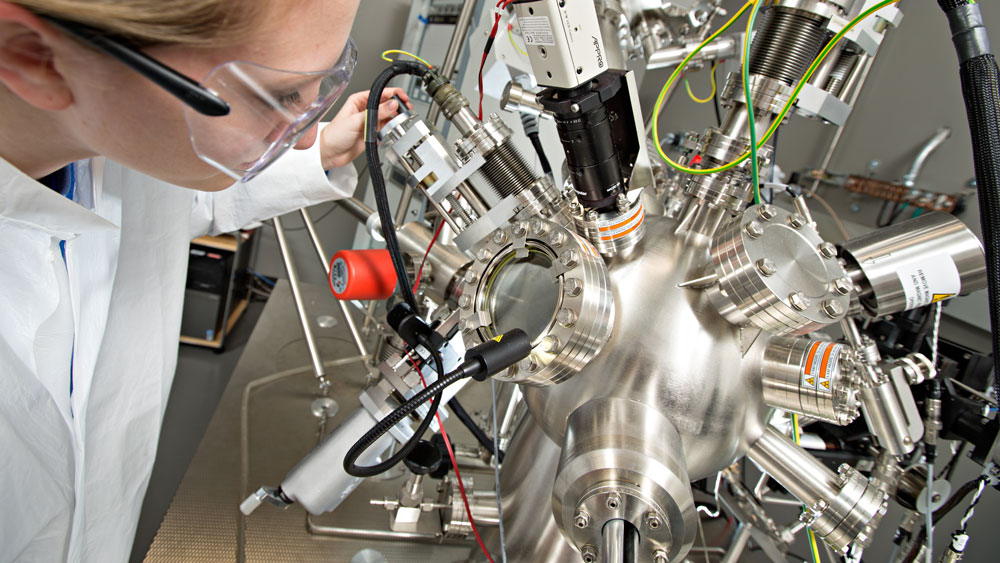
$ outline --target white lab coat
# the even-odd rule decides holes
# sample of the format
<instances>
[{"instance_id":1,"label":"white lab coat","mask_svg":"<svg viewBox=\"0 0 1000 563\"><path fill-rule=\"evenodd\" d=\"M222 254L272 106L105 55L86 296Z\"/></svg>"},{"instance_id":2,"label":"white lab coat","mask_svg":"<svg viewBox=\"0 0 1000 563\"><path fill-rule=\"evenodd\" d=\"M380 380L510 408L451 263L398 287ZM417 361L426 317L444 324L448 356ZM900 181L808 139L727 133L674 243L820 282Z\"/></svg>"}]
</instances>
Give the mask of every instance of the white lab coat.
<instances>
[{"instance_id":1,"label":"white lab coat","mask_svg":"<svg viewBox=\"0 0 1000 563\"><path fill-rule=\"evenodd\" d=\"M77 163L75 203L0 161L0 475L5 491L0 507L0 561L113 563L127 561L156 452L160 427L175 370L189 243L196 236L233 231L248 224L318 202L349 196L358 179L352 165L323 175L317 145L307 151L290 151L255 180L212 194L169 185L101 158ZM58 245L66 239L65 263Z\"/></svg>"}]
</instances>

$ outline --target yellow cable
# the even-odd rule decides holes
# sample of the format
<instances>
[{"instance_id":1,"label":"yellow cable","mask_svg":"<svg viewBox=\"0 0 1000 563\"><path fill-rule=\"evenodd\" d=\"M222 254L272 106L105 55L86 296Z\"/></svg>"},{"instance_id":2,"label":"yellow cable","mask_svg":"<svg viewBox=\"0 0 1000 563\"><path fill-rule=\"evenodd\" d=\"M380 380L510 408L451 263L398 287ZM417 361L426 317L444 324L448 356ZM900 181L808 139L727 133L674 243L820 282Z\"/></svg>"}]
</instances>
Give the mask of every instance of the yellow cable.
<instances>
[{"instance_id":1,"label":"yellow cable","mask_svg":"<svg viewBox=\"0 0 1000 563\"><path fill-rule=\"evenodd\" d=\"M816 541L815 534L812 529L807 527L808 534L811 552L814 563L821 563L818 548ZM794 442L799 445L801 437L798 420L798 415L793 413L792 416L792 425Z\"/></svg>"},{"instance_id":2,"label":"yellow cable","mask_svg":"<svg viewBox=\"0 0 1000 563\"><path fill-rule=\"evenodd\" d=\"M717 63L713 63L711 70L711 92L708 97L703 99L699 98L694 94L686 76L684 79L686 89L689 96L694 102L701 104L709 103L713 101L717 91L717 87L715 73Z\"/></svg>"},{"instance_id":3,"label":"yellow cable","mask_svg":"<svg viewBox=\"0 0 1000 563\"><path fill-rule=\"evenodd\" d=\"M703 47L713 41L749 8L753 5L754 0L749 0L721 28L711 35L683 60L662 88L655 105L653 119L653 136L658 154L668 165L682 172L699 175L710 174L727 170L746 160L750 155L749 150L732 162L718 167L705 169L694 169L680 165L667 156L660 145L657 122L663 101L672 84L690 61ZM898 2L900 0L885 0L863 12L853 20L830 40L814 61L795 89L781 112L764 135L758 142L758 148L762 148L774 133L797 99L799 93L806 83L811 79L817 68L841 38L862 21L884 7Z\"/></svg>"},{"instance_id":4,"label":"yellow cable","mask_svg":"<svg viewBox=\"0 0 1000 563\"><path fill-rule=\"evenodd\" d=\"M423 64L429 68L433 68L433 65L432 65L422 58L416 55L404 50L391 49L392 50L387 50L382 53L381 58L388 62L394 62L394 59L389 58L387 55L392 54L400 54L408 56L418 61Z\"/></svg>"},{"instance_id":5,"label":"yellow cable","mask_svg":"<svg viewBox=\"0 0 1000 563\"><path fill-rule=\"evenodd\" d=\"M513 36L512 29L508 26L507 33L510 41L517 51L523 55L528 56L528 53L518 45Z\"/></svg>"}]
</instances>

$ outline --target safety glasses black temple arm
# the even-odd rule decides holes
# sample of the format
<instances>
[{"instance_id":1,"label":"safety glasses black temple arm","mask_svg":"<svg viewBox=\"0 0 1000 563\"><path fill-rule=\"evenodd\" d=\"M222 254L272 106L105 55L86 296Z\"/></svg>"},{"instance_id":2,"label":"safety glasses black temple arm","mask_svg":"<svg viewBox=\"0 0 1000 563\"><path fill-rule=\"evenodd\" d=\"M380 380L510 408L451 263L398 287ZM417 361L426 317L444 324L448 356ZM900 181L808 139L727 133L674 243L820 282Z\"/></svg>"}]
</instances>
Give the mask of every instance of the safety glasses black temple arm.
<instances>
[{"instance_id":1,"label":"safety glasses black temple arm","mask_svg":"<svg viewBox=\"0 0 1000 563\"><path fill-rule=\"evenodd\" d=\"M190 78L150 57L138 51L82 25L49 16L39 16L59 29L118 60L153 82L199 113L209 116L223 116L229 114L230 106L215 94Z\"/></svg>"}]
</instances>

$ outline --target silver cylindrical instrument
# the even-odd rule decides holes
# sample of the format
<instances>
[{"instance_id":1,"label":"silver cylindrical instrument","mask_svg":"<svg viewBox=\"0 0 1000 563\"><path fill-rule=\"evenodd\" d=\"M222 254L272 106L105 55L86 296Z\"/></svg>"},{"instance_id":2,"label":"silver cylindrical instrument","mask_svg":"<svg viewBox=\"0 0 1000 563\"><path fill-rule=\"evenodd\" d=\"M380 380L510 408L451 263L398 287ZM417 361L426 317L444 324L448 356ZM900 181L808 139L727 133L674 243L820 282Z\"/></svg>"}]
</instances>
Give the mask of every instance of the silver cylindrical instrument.
<instances>
[{"instance_id":1,"label":"silver cylindrical instrument","mask_svg":"<svg viewBox=\"0 0 1000 563\"><path fill-rule=\"evenodd\" d=\"M841 244L841 254L847 263L847 269L857 283L862 305L872 316L882 316L924 306L959 295L963 295L984 288L987 281L983 246L977 237L958 218L942 212L931 212L850 240Z\"/></svg>"},{"instance_id":2,"label":"silver cylindrical instrument","mask_svg":"<svg viewBox=\"0 0 1000 563\"><path fill-rule=\"evenodd\" d=\"M803 503L806 509L801 519L832 547L843 554L853 542L866 547L874 530L887 508L888 499L886 494L856 470L845 464L840 466L837 473L832 472L818 460L773 427L768 427L748 453L749 458Z\"/></svg>"},{"instance_id":3,"label":"silver cylindrical instrument","mask_svg":"<svg viewBox=\"0 0 1000 563\"><path fill-rule=\"evenodd\" d=\"M764 400L770 406L816 418L840 425L848 424L858 417L860 403L857 396L851 350L842 344L798 338L775 337L769 340L765 348L762 372Z\"/></svg>"}]
</instances>

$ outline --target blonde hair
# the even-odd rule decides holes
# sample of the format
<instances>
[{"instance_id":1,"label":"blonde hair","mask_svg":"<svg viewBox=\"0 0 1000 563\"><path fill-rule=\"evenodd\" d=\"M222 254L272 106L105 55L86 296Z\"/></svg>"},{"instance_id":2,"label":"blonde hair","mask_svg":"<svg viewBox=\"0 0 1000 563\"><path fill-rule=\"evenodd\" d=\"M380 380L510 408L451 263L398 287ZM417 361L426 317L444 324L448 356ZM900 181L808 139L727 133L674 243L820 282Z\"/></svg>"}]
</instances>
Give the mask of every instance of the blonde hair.
<instances>
[{"instance_id":1,"label":"blonde hair","mask_svg":"<svg viewBox=\"0 0 1000 563\"><path fill-rule=\"evenodd\" d=\"M199 46L215 46L236 44L246 39L259 27L261 12L259 0L10 0L38 15L46 15L86 25L127 40L138 46L181 44Z\"/></svg>"}]
</instances>

